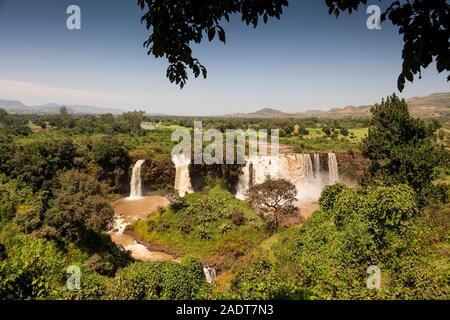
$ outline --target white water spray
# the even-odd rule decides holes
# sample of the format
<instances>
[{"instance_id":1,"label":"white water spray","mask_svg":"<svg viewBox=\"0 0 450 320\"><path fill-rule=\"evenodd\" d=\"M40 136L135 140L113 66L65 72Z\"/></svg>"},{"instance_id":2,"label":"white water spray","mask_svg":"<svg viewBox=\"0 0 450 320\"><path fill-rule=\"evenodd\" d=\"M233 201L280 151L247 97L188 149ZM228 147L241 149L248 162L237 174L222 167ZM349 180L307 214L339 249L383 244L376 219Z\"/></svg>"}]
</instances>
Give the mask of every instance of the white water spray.
<instances>
[{"instance_id":1,"label":"white water spray","mask_svg":"<svg viewBox=\"0 0 450 320\"><path fill-rule=\"evenodd\" d=\"M138 160L133 167L132 171L132 175L130 185L130 194L129 199L132 200L138 199L142 197L142 183L141 170L143 163L144 165L145 160Z\"/></svg>"},{"instance_id":2,"label":"white water spray","mask_svg":"<svg viewBox=\"0 0 450 320\"><path fill-rule=\"evenodd\" d=\"M337 162L336 155L335 153L328 153L328 158L329 178L329 183L332 184L339 181L338 170L338 166Z\"/></svg>"},{"instance_id":3,"label":"white water spray","mask_svg":"<svg viewBox=\"0 0 450 320\"><path fill-rule=\"evenodd\" d=\"M181 197L184 197L186 193L193 193L193 188L191 182L189 170L189 166L191 161L190 159L185 157L184 154L172 155L172 161L174 164L176 169L175 182L175 188L178 192Z\"/></svg>"},{"instance_id":4,"label":"white water spray","mask_svg":"<svg viewBox=\"0 0 450 320\"><path fill-rule=\"evenodd\" d=\"M206 278L207 284L208 282L210 284L216 280L216 270L214 268L206 267L204 268L203 269Z\"/></svg>"},{"instance_id":5,"label":"white water spray","mask_svg":"<svg viewBox=\"0 0 450 320\"><path fill-rule=\"evenodd\" d=\"M321 177L321 173L320 175L321 169L320 159L320 155L321 154L315 153L313 157L314 157L314 178L316 179L320 179Z\"/></svg>"},{"instance_id":6,"label":"white water spray","mask_svg":"<svg viewBox=\"0 0 450 320\"><path fill-rule=\"evenodd\" d=\"M320 154L291 154L287 155L281 155L276 157L270 156L255 156L248 159L237 184L236 189L236 197L240 199L245 199L245 192L254 184L258 184L262 183L268 179L286 179L295 185L297 189L297 199L299 203L313 202L318 200L325 184L329 179L326 178L326 172L323 172L320 163ZM331 171L328 175L334 177L331 183L338 182L337 163L335 154L329 154L329 160Z\"/></svg>"}]
</instances>

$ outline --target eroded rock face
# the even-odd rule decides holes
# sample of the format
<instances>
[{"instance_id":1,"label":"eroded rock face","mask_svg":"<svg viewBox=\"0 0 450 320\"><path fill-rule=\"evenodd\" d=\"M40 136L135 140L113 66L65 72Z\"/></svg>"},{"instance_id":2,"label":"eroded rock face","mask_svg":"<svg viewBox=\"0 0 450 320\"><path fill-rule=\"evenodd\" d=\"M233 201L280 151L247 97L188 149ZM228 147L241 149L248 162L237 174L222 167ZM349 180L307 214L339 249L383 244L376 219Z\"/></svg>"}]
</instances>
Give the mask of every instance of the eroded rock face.
<instances>
[{"instance_id":1,"label":"eroded rock face","mask_svg":"<svg viewBox=\"0 0 450 320\"><path fill-rule=\"evenodd\" d=\"M146 160L142 168L142 180L143 186L145 190L157 190L166 189L174 186L175 176L175 167L170 159L152 159Z\"/></svg>"},{"instance_id":2,"label":"eroded rock face","mask_svg":"<svg viewBox=\"0 0 450 320\"><path fill-rule=\"evenodd\" d=\"M349 151L349 152L340 153L336 153L339 171L340 176L344 179L348 180L357 181L359 177L363 174L364 170L370 165L370 160L364 158L360 152L353 152Z\"/></svg>"}]
</instances>

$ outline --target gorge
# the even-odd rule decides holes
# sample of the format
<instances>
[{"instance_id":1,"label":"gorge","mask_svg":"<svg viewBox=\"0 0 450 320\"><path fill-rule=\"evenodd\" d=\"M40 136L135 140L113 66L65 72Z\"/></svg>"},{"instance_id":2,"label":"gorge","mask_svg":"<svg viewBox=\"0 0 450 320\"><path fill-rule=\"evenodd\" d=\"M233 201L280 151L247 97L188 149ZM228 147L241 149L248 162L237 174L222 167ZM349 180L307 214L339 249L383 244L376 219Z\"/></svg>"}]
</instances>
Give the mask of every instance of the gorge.
<instances>
[{"instance_id":1,"label":"gorge","mask_svg":"<svg viewBox=\"0 0 450 320\"><path fill-rule=\"evenodd\" d=\"M235 188L235 198L245 200L247 190L253 185L262 183L268 179L285 179L296 185L298 206L303 213L308 210L312 213L316 208L316 203L324 186L339 181L338 161L335 153L304 153L298 154L290 153L277 156L256 156L247 158L245 164L237 168L239 174ZM144 188L143 178L147 165L145 160L141 159L136 161L132 168L130 183L130 195L126 198L120 199L112 204L116 215L115 225L110 233L114 242L131 253L134 258L143 261L157 261L178 260L167 252L155 251L143 244L139 238L135 238L136 234L127 232L127 226L135 222L146 218L160 207L167 207L169 203L166 197L144 192L150 188ZM198 174L203 174L198 168L194 170L189 158L181 154L172 156L172 161L175 168L175 178L172 185L181 197L199 190L193 187L192 179L196 179ZM207 283L215 282L217 269L206 265L203 269Z\"/></svg>"}]
</instances>

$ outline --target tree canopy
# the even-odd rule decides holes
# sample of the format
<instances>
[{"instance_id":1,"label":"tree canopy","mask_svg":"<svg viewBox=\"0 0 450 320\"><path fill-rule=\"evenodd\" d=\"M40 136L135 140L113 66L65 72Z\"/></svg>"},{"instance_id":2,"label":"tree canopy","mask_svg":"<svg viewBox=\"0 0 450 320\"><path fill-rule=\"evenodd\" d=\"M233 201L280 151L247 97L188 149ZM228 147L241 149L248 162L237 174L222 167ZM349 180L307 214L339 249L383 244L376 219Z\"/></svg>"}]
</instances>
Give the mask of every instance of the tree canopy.
<instances>
[{"instance_id":1,"label":"tree canopy","mask_svg":"<svg viewBox=\"0 0 450 320\"><path fill-rule=\"evenodd\" d=\"M431 186L432 182L435 178L435 171L437 167L445 163L448 158L448 153L445 149L437 147L433 144L432 139L439 126L436 122L428 124L422 120L411 117L405 99L399 99L396 95L392 95L380 104L376 104L371 110L373 117L370 123L367 137L362 140L362 154L372 161L371 165L366 171L362 180L362 184L373 184L374 182L391 185L397 183L403 183L407 184L420 194L425 189Z\"/></svg>"},{"instance_id":2,"label":"tree canopy","mask_svg":"<svg viewBox=\"0 0 450 320\"><path fill-rule=\"evenodd\" d=\"M138 5L146 11L141 20L151 32L148 38L144 43L144 47L148 48L148 53L156 58L163 57L167 59L169 64L166 76L173 82L183 88L188 79L187 68L191 70L196 78L201 75L206 79L207 71L197 58L193 57L191 44L200 44L205 34L210 42L217 34L220 41L226 43L226 37L223 22L229 22L232 15L240 15L243 22L256 28L261 17L265 24L272 17L279 19L284 9L288 4L288 0L269 0L261 1L239 0L216 1L206 0L138 0ZM399 33L403 35L404 46L402 53L403 63L397 86L401 92L404 88L406 80L413 82L415 74L421 76L421 71L426 68L435 60L438 72L450 71L450 6L446 0L425 1L421 0L409 0L407 1L393 1L382 15L382 21L389 20L399 28ZM367 4L367 0L324 0L329 8L329 13L338 17L342 11L350 14L361 6ZM450 75L446 78L450 81Z\"/></svg>"},{"instance_id":3,"label":"tree canopy","mask_svg":"<svg viewBox=\"0 0 450 320\"><path fill-rule=\"evenodd\" d=\"M298 215L298 210L294 204L296 200L297 192L295 185L285 179L275 180L269 179L263 183L250 187L246 194L248 202L252 207L266 217L275 229L278 229L280 224L286 217Z\"/></svg>"}]
</instances>

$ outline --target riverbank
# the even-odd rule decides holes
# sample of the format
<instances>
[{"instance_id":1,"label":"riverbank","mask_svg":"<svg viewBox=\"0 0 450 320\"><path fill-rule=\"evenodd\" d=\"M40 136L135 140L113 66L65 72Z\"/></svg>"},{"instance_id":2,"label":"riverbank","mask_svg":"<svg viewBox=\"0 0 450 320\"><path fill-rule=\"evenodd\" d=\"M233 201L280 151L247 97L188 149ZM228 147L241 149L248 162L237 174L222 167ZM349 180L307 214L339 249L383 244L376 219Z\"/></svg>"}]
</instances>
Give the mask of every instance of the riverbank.
<instances>
[{"instance_id":1,"label":"riverbank","mask_svg":"<svg viewBox=\"0 0 450 320\"><path fill-rule=\"evenodd\" d=\"M145 196L137 199L131 200L128 198L123 198L111 203L115 213L115 223L110 233L111 238L114 243L128 251L130 251L133 258L137 260L146 261L172 261L177 258L163 251L151 250L132 235L128 234L126 230L127 226L137 221L145 219L158 210L158 208L165 208L170 204L166 197L152 195L154 196Z\"/></svg>"}]
</instances>

